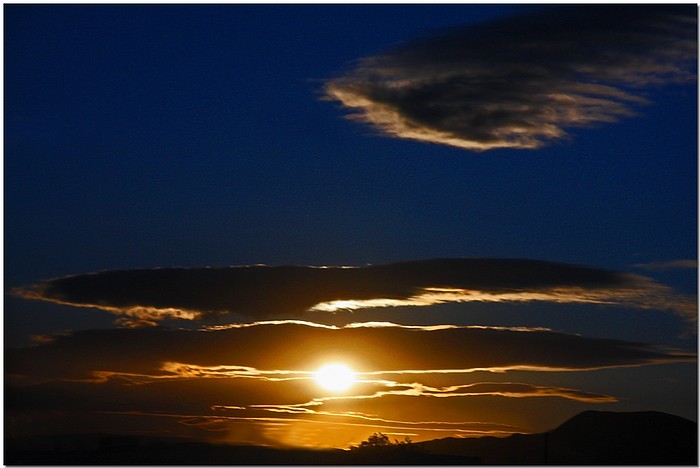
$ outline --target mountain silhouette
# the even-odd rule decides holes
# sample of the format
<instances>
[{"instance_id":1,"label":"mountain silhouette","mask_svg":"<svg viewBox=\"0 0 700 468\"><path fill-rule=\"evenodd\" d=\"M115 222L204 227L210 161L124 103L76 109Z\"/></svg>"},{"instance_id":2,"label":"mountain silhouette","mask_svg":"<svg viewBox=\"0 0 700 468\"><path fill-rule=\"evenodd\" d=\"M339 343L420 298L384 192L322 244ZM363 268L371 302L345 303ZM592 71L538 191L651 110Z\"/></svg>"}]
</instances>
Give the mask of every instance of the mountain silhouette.
<instances>
[{"instance_id":1,"label":"mountain silhouette","mask_svg":"<svg viewBox=\"0 0 700 468\"><path fill-rule=\"evenodd\" d=\"M698 465L697 423L677 416L655 411L639 412L614 412L584 411L550 432L536 434L517 434L504 438L488 437L472 439L447 438L418 443L424 452L479 457L483 464L506 464L605 465Z\"/></svg>"}]
</instances>

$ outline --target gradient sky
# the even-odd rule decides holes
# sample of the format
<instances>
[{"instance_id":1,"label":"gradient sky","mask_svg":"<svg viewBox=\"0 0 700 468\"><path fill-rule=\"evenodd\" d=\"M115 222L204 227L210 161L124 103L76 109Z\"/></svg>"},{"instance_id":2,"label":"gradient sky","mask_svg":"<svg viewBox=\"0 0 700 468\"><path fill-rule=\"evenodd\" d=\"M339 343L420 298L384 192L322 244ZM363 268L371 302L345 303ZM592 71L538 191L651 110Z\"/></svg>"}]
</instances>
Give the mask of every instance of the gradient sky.
<instances>
[{"instance_id":1,"label":"gradient sky","mask_svg":"<svg viewBox=\"0 0 700 468\"><path fill-rule=\"evenodd\" d=\"M5 356L7 434L112 432L185 436L208 441L347 447L377 431L412 440L548 430L584 409L664 411L697 420L697 7L579 6L459 5L5 5L5 165ZM313 371L330 361L342 361L356 369L358 382L344 393L328 392L314 384Z\"/></svg>"}]
</instances>

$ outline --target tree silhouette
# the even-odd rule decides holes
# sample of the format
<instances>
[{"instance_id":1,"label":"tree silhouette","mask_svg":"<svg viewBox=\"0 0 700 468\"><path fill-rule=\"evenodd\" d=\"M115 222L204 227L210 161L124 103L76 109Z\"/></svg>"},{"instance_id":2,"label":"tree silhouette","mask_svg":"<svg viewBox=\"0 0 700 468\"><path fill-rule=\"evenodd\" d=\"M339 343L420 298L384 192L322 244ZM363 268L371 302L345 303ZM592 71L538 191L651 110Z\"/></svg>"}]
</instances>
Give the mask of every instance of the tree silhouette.
<instances>
[{"instance_id":1,"label":"tree silhouette","mask_svg":"<svg viewBox=\"0 0 700 468\"><path fill-rule=\"evenodd\" d=\"M364 449L362 450L384 447L404 447L410 445L412 442L409 437L405 437L404 441L398 441L395 438L393 444L388 436L380 432L378 432L373 434L366 440L355 446L351 446L351 450L357 450Z\"/></svg>"},{"instance_id":2,"label":"tree silhouette","mask_svg":"<svg viewBox=\"0 0 700 468\"><path fill-rule=\"evenodd\" d=\"M360 444L360 447L373 447L388 446L392 444L388 436L380 432L379 433L375 433L368 438L368 440L364 441Z\"/></svg>"}]
</instances>

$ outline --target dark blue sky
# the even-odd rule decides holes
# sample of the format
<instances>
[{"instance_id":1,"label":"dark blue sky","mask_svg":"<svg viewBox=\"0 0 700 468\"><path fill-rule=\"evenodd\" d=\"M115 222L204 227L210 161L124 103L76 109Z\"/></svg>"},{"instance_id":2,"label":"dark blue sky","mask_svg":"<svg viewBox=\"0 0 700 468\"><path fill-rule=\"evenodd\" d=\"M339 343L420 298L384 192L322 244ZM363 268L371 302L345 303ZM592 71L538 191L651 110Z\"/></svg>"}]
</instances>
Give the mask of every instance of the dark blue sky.
<instances>
[{"instance_id":1,"label":"dark blue sky","mask_svg":"<svg viewBox=\"0 0 700 468\"><path fill-rule=\"evenodd\" d=\"M328 446L345 447L389 426L422 439L455 435L451 421L461 419L467 434L474 423L527 432L548 430L584 409L659 410L694 419L697 414L697 33L690 8L586 6L550 13L551 5L4 5L4 236L6 384L15 435L45 431L158 433L241 443L303 443L322 430ZM382 419L339 427L333 417L274 412L320 401L312 371L337 355L365 374L372 388L356 385L347 418L369 413ZM335 301L394 300L396 307L330 311L308 309ZM305 268L201 268L252 265L377 266L350 270ZM559 135L562 127L568 134L535 149L521 149L543 135ZM301 319L326 326L283 322L236 325L266 319ZM266 376L295 371L301 376L283 383ZM472 385L492 389L484 394L460 395ZM193 313L191 321L168 318L180 313ZM485 151L462 149L459 145L496 148ZM232 328L202 329L205 325L232 324ZM421 393L428 387L449 399ZM158 323L164 327L115 328ZM152 395L176 395L154 402Z\"/></svg>"},{"instance_id":2,"label":"dark blue sky","mask_svg":"<svg viewBox=\"0 0 700 468\"><path fill-rule=\"evenodd\" d=\"M501 149L478 153L445 146L379 136L377 130L348 120L338 103L321 99L324 81L347 72L358 60L440 28L484 21L525 11L524 6L428 5L347 5L89 6L5 5L5 283L7 289L54 277L110 269L180 266L220 266L249 264L356 265L438 257L500 257L541 259L629 271L635 264L696 258L696 156L697 100L695 84L648 87L641 92L651 102L639 108L637 116L614 123L570 130L572 137L538 150ZM81 320L112 320L101 312L72 310L69 318L58 318L53 306L11 300L7 298L10 341L19 340L19 330L81 327ZM694 292L695 274L686 270L653 273L683 291Z\"/></svg>"}]
</instances>

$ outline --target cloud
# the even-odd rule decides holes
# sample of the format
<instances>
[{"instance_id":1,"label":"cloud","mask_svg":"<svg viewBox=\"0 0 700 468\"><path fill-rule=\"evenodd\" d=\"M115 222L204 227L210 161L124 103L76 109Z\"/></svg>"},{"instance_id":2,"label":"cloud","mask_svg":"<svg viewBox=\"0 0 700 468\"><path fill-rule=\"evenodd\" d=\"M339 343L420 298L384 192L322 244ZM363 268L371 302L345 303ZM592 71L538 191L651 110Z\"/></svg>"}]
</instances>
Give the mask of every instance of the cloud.
<instances>
[{"instance_id":1,"label":"cloud","mask_svg":"<svg viewBox=\"0 0 700 468\"><path fill-rule=\"evenodd\" d=\"M119 375L133 383L155 379L218 377L241 378L283 382L309 378L310 373L329 361L344 361L358 372L384 379L388 375L404 375L438 373L466 373L482 370L502 372L507 370L572 371L691 361L697 358L693 352L641 343L569 335L548 330L459 326L422 328L398 326L388 327L321 327L290 323L256 325L220 330L187 330L156 327L133 329L84 330L56 336L52 340L24 348L8 349L5 354L5 371L8 378L30 381L66 380L103 382L112 375Z\"/></svg>"},{"instance_id":2,"label":"cloud","mask_svg":"<svg viewBox=\"0 0 700 468\"><path fill-rule=\"evenodd\" d=\"M64 412L69 421L71 413L88 411L98 418L105 414L139 415L154 418L173 417L178 425L197 426L203 430L219 429L243 422L286 423L292 421L307 421L325 424L335 424L372 427L376 426L419 429L423 431L446 431L453 434L482 435L489 434L509 434L519 429L508 424L477 420L421 419L430 414L430 408L441 408L449 409L445 399L431 399L420 404L427 409L411 418L401 419L377 416L381 411L372 410L372 414L357 411L370 399L377 400L371 394L366 398L322 401L314 399L313 386L298 382L276 382L229 379L179 379L167 381L154 380L149 384L135 384L115 378L98 384L83 382L47 382L35 385L19 386L13 382L8 383L6 390L6 410L13 415L36 411L49 415ZM396 393L384 395L384 399L410 397ZM323 409L323 405L331 406L330 410Z\"/></svg>"},{"instance_id":3,"label":"cloud","mask_svg":"<svg viewBox=\"0 0 700 468\"><path fill-rule=\"evenodd\" d=\"M55 335L29 347L5 349L6 409L13 431L31 431L46 424L76 432L85 431L82 421L101 432L106 426L134 427L134 419L141 418L155 429L204 438L233 436L224 429L265 433L271 424L285 425L292 433L305 423L358 428L360 441L375 430L411 431L421 437L502 434L548 428L558 420L579 411L582 405L618 404L615 394L575 372L659 364L695 362L695 352L640 343L568 335L545 329L445 325L421 327L382 323L338 327L300 322L274 321L212 329L192 330L157 327L76 331ZM313 382L315 369L332 360L345 362L356 370L359 381L347 392L336 395L323 391ZM595 372L586 372L594 382Z\"/></svg>"},{"instance_id":4,"label":"cloud","mask_svg":"<svg viewBox=\"0 0 700 468\"><path fill-rule=\"evenodd\" d=\"M677 270L684 269L693 269L697 270L698 266L698 262L697 259L678 259L676 260L662 261L633 265L637 268L655 271Z\"/></svg>"},{"instance_id":5,"label":"cloud","mask_svg":"<svg viewBox=\"0 0 700 468\"><path fill-rule=\"evenodd\" d=\"M360 394L335 396L315 398L309 402L292 405L252 405L252 407L291 413L317 413L311 408L320 406L330 401L352 400L378 398L389 396L431 397L436 398L447 398L481 396L498 396L516 398L547 397L556 397L589 403L606 403L618 401L615 397L587 392L575 389L513 382L481 382L463 385L455 385L444 387L432 387L416 382L405 384L389 381L383 384L389 388L369 394ZM366 414L359 417L366 418Z\"/></svg>"},{"instance_id":6,"label":"cloud","mask_svg":"<svg viewBox=\"0 0 700 468\"><path fill-rule=\"evenodd\" d=\"M353 112L352 117L375 127L385 135L453 146L478 151L500 148L535 148L567 136L566 129L610 122L633 115L638 106L647 102L641 91L652 86L689 81L695 77L696 55L696 7L692 5L586 5L558 8L449 30L437 35L405 44L382 55L362 59L353 71L327 82L324 89L326 98L337 101Z\"/></svg>"},{"instance_id":7,"label":"cloud","mask_svg":"<svg viewBox=\"0 0 700 468\"><path fill-rule=\"evenodd\" d=\"M302 317L306 311L329 311L368 307L423 306L447 302L536 301L611 304L650 309L671 310L692 320L696 314L695 301L642 276L587 267L534 260L466 258L462 259L438 259L356 267L269 266L237 266L222 268L169 268L111 271L57 278L12 292L17 296L77 306L98 308L127 317L121 324L152 324L167 318L193 320L236 313L256 319L265 319L273 316Z\"/></svg>"},{"instance_id":8,"label":"cloud","mask_svg":"<svg viewBox=\"0 0 700 468\"><path fill-rule=\"evenodd\" d=\"M617 401L613 396L601 395L568 388L535 385L526 383L504 382L481 382L464 385L453 385L442 387L435 387L416 382L406 383L393 380L377 380L376 375L390 375L413 378L417 375L424 376L435 373L444 373L444 369L425 369L418 371L389 371L361 372L355 373L356 381L353 386L357 391L347 395L314 398L310 403L287 405L251 405L257 408L272 408L283 412L298 413L313 412L307 407L318 406L327 401L336 400L378 398L391 395L420 396L443 398L492 395L517 398L530 397L557 397L591 403L604 403ZM315 371L271 370L264 370L241 366L220 365L216 366L203 366L173 362L165 362L160 369L163 373L152 375L105 371L92 371L93 379L85 379L84 382L102 383L116 381L138 385L170 380L174 381L184 379L252 379L266 382L315 381ZM451 370L455 374L468 374L471 369ZM243 406L238 407L226 406L227 409L248 409ZM366 392L378 387L380 389L371 393Z\"/></svg>"}]
</instances>

